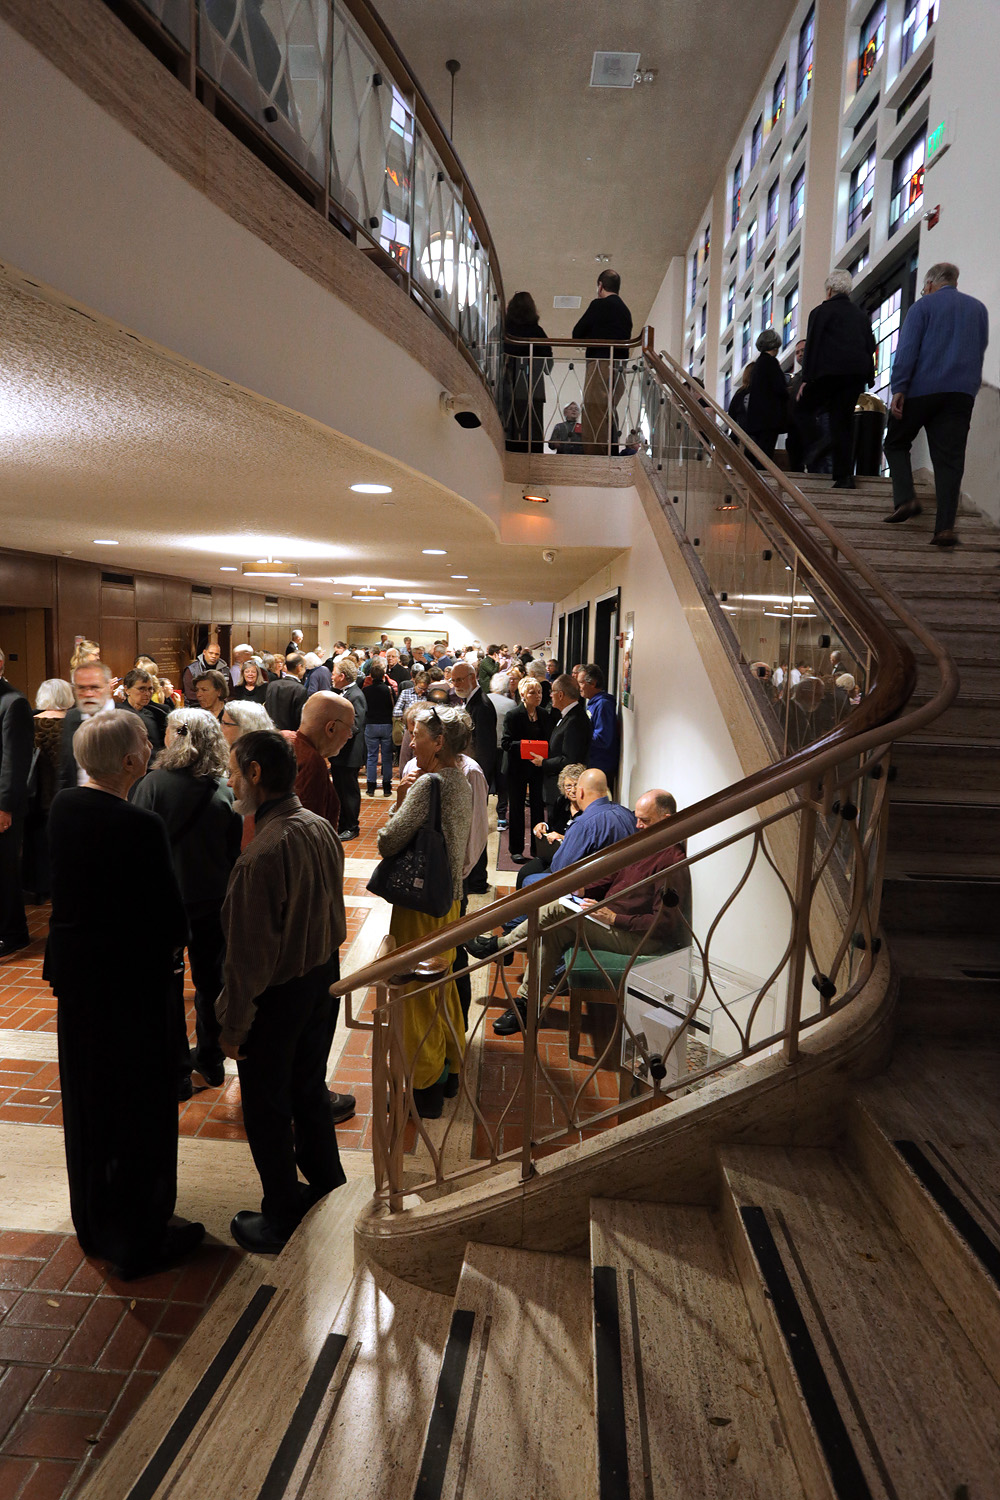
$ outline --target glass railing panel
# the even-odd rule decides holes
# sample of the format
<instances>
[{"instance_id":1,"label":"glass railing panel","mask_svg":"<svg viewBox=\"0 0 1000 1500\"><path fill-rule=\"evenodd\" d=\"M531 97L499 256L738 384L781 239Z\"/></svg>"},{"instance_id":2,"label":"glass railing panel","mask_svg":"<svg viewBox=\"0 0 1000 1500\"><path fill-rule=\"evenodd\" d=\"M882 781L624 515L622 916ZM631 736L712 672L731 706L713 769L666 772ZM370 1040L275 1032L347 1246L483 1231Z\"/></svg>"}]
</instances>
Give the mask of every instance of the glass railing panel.
<instances>
[{"instance_id":1,"label":"glass railing panel","mask_svg":"<svg viewBox=\"0 0 1000 1500\"><path fill-rule=\"evenodd\" d=\"M326 179L327 82L330 75L330 11L321 0L272 0L266 7L257 0L199 0L199 65L220 91L238 105L290 157L320 184Z\"/></svg>"},{"instance_id":2,"label":"glass railing panel","mask_svg":"<svg viewBox=\"0 0 1000 1500\"><path fill-rule=\"evenodd\" d=\"M151 14L163 27L168 33L189 50L191 45L191 8L189 0L139 0L142 8Z\"/></svg>"},{"instance_id":3,"label":"glass railing panel","mask_svg":"<svg viewBox=\"0 0 1000 1500\"><path fill-rule=\"evenodd\" d=\"M469 214L463 207L460 211L461 234L458 244L457 284L458 298L458 332L481 369L485 369L489 313L489 299L490 289L488 256L481 244Z\"/></svg>"},{"instance_id":4,"label":"glass railing panel","mask_svg":"<svg viewBox=\"0 0 1000 1500\"><path fill-rule=\"evenodd\" d=\"M412 180L415 130L411 103L391 79L377 55L349 15L338 5L333 11L330 184L330 194L361 228L405 269L409 269L412 251Z\"/></svg>"},{"instance_id":5,"label":"glass railing panel","mask_svg":"<svg viewBox=\"0 0 1000 1500\"><path fill-rule=\"evenodd\" d=\"M461 207L456 190L438 154L419 125L416 132L414 183L414 251L413 276L432 300L439 314L454 327L458 327L459 279L457 273L459 261L458 247L461 237ZM461 291L468 295L468 278L463 275Z\"/></svg>"}]
</instances>

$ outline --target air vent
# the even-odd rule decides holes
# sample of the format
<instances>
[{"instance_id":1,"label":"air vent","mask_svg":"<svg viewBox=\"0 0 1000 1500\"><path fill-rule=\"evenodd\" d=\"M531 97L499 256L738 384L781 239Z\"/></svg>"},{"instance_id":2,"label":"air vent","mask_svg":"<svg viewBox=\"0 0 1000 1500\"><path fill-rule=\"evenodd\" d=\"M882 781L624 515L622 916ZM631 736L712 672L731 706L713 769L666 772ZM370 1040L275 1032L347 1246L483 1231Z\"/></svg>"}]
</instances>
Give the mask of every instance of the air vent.
<instances>
[{"instance_id":1,"label":"air vent","mask_svg":"<svg viewBox=\"0 0 1000 1500\"><path fill-rule=\"evenodd\" d=\"M122 573L102 571L101 578L102 583L130 587L134 587L134 576Z\"/></svg>"},{"instance_id":2,"label":"air vent","mask_svg":"<svg viewBox=\"0 0 1000 1500\"><path fill-rule=\"evenodd\" d=\"M192 587L192 594L196 596L212 598L212 589L208 586L194 584Z\"/></svg>"},{"instance_id":3,"label":"air vent","mask_svg":"<svg viewBox=\"0 0 1000 1500\"><path fill-rule=\"evenodd\" d=\"M581 296L555 296L553 299L553 309L578 309L581 305Z\"/></svg>"},{"instance_id":4,"label":"air vent","mask_svg":"<svg viewBox=\"0 0 1000 1500\"><path fill-rule=\"evenodd\" d=\"M265 606L278 606L279 601L277 596L269 596L265 595Z\"/></svg>"},{"instance_id":5,"label":"air vent","mask_svg":"<svg viewBox=\"0 0 1000 1500\"><path fill-rule=\"evenodd\" d=\"M641 54L632 52L607 52L599 51L594 53L590 83L590 87L630 89L634 88L634 80Z\"/></svg>"},{"instance_id":6,"label":"air vent","mask_svg":"<svg viewBox=\"0 0 1000 1500\"><path fill-rule=\"evenodd\" d=\"M318 611L318 601L310 601L309 607L311 611Z\"/></svg>"}]
</instances>

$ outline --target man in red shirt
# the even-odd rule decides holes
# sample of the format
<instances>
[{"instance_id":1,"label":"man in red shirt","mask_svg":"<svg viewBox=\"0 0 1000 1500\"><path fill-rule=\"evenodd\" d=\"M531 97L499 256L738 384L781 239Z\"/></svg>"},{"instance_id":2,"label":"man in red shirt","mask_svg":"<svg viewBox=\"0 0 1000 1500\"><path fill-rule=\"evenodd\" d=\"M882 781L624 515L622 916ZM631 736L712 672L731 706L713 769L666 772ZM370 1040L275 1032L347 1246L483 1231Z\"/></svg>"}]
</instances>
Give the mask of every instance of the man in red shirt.
<instances>
[{"instance_id":1,"label":"man in red shirt","mask_svg":"<svg viewBox=\"0 0 1000 1500\"><path fill-rule=\"evenodd\" d=\"M331 777L329 761L347 742L353 730L354 707L346 698L331 691L320 690L307 699L303 707L301 723L297 731L284 731L284 737L292 743L298 767L294 793L305 808L327 819L336 832L340 813L340 802Z\"/></svg>"}]
</instances>

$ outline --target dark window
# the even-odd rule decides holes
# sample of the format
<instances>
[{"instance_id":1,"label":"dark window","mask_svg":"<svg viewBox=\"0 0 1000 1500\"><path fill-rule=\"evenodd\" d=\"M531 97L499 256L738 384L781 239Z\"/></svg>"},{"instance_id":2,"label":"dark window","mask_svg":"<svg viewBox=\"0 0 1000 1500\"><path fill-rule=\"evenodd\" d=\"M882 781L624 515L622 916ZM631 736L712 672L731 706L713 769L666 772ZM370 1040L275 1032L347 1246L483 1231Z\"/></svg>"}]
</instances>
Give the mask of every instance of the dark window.
<instances>
[{"instance_id":1,"label":"dark window","mask_svg":"<svg viewBox=\"0 0 1000 1500\"><path fill-rule=\"evenodd\" d=\"M761 306L761 330L770 327L772 323L773 311L773 285L767 289L763 296Z\"/></svg>"},{"instance_id":2,"label":"dark window","mask_svg":"<svg viewBox=\"0 0 1000 1500\"><path fill-rule=\"evenodd\" d=\"M874 143L867 155L855 168L850 177L847 227L847 237L851 237L869 217L872 208L877 156Z\"/></svg>"},{"instance_id":3,"label":"dark window","mask_svg":"<svg viewBox=\"0 0 1000 1500\"><path fill-rule=\"evenodd\" d=\"M782 347L786 348L796 339L798 324L798 312L799 290L797 285L785 296L782 335Z\"/></svg>"},{"instance_id":4,"label":"dark window","mask_svg":"<svg viewBox=\"0 0 1000 1500\"><path fill-rule=\"evenodd\" d=\"M736 288L737 284L734 279L729 286L727 296L727 327L732 321L734 316L736 295Z\"/></svg>"},{"instance_id":5,"label":"dark window","mask_svg":"<svg viewBox=\"0 0 1000 1500\"><path fill-rule=\"evenodd\" d=\"M731 207L731 233L735 230L739 221L741 211L743 164L742 156L736 164L733 171Z\"/></svg>"},{"instance_id":6,"label":"dark window","mask_svg":"<svg viewBox=\"0 0 1000 1500\"><path fill-rule=\"evenodd\" d=\"M804 103L809 92L812 80L815 31L815 6L812 6L800 30L798 41L795 110L796 114Z\"/></svg>"},{"instance_id":7,"label":"dark window","mask_svg":"<svg viewBox=\"0 0 1000 1500\"><path fill-rule=\"evenodd\" d=\"M890 236L901 225L909 221L919 210L923 200L925 137L922 132L913 138L893 164L892 192L889 216L889 230Z\"/></svg>"},{"instance_id":8,"label":"dark window","mask_svg":"<svg viewBox=\"0 0 1000 1500\"><path fill-rule=\"evenodd\" d=\"M745 269L749 269L752 264L755 255L756 249L757 219L755 218L748 227L746 241Z\"/></svg>"},{"instance_id":9,"label":"dark window","mask_svg":"<svg viewBox=\"0 0 1000 1500\"><path fill-rule=\"evenodd\" d=\"M700 337L704 337L707 330L707 303L702 305L700 324Z\"/></svg>"},{"instance_id":10,"label":"dark window","mask_svg":"<svg viewBox=\"0 0 1000 1500\"><path fill-rule=\"evenodd\" d=\"M901 66L905 64L924 40L936 18L937 0L907 0L903 21Z\"/></svg>"},{"instance_id":11,"label":"dark window","mask_svg":"<svg viewBox=\"0 0 1000 1500\"><path fill-rule=\"evenodd\" d=\"M779 180L776 179L769 189L767 197L766 218L765 235L769 235L778 221L780 185Z\"/></svg>"},{"instance_id":12,"label":"dark window","mask_svg":"<svg viewBox=\"0 0 1000 1500\"><path fill-rule=\"evenodd\" d=\"M723 403L724 409L728 410L729 405L732 397L732 369L728 368L724 374Z\"/></svg>"},{"instance_id":13,"label":"dark window","mask_svg":"<svg viewBox=\"0 0 1000 1500\"><path fill-rule=\"evenodd\" d=\"M873 70L884 49L886 26L886 0L878 0L862 24L859 37L859 47L857 73L857 88L860 89L865 80Z\"/></svg>"},{"instance_id":14,"label":"dark window","mask_svg":"<svg viewBox=\"0 0 1000 1500\"><path fill-rule=\"evenodd\" d=\"M763 136L763 117L759 116L754 125L752 131L750 155L750 166L751 170L756 163L761 153Z\"/></svg>"},{"instance_id":15,"label":"dark window","mask_svg":"<svg viewBox=\"0 0 1000 1500\"><path fill-rule=\"evenodd\" d=\"M690 268L689 310L694 307L697 296L698 268L698 258L697 251L691 255Z\"/></svg>"},{"instance_id":16,"label":"dark window","mask_svg":"<svg viewBox=\"0 0 1000 1500\"><path fill-rule=\"evenodd\" d=\"M783 65L772 87L772 106L770 127L774 129L780 120L785 109L786 97L786 69Z\"/></svg>"},{"instance_id":17,"label":"dark window","mask_svg":"<svg viewBox=\"0 0 1000 1500\"><path fill-rule=\"evenodd\" d=\"M741 348L741 362L744 366L749 360L751 347L751 319L747 318L743 323L742 327Z\"/></svg>"},{"instance_id":18,"label":"dark window","mask_svg":"<svg viewBox=\"0 0 1000 1500\"><path fill-rule=\"evenodd\" d=\"M804 207L805 183L805 167L803 166L796 175L791 185L791 191L789 205L788 228L790 233L802 218Z\"/></svg>"},{"instance_id":19,"label":"dark window","mask_svg":"<svg viewBox=\"0 0 1000 1500\"><path fill-rule=\"evenodd\" d=\"M852 278L856 278L867 265L869 260L869 250L866 248L849 267L849 272Z\"/></svg>"},{"instance_id":20,"label":"dark window","mask_svg":"<svg viewBox=\"0 0 1000 1500\"><path fill-rule=\"evenodd\" d=\"M932 77L933 69L931 65L921 76L897 108L896 113L896 120L897 126L922 96Z\"/></svg>"}]
</instances>

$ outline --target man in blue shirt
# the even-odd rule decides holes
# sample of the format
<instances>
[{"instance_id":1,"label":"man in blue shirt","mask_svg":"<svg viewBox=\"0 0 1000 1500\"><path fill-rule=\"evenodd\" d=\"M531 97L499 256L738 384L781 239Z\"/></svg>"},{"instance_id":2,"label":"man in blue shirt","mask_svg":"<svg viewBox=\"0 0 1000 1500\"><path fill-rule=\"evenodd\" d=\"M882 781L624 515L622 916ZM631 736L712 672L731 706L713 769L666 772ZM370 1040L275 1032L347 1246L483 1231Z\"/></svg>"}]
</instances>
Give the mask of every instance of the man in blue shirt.
<instances>
[{"instance_id":1,"label":"man in blue shirt","mask_svg":"<svg viewBox=\"0 0 1000 1500\"><path fill-rule=\"evenodd\" d=\"M896 524L922 512L914 490L910 456L912 444L922 427L926 431L935 480L937 511L932 545L949 548L958 543L954 528L964 470L966 444L975 398L981 384L984 354L988 343L988 313L983 303L958 291L959 267L949 263L933 265L926 274L921 299L910 308L902 327L892 368L892 399L884 449L892 480L894 511L883 520Z\"/></svg>"},{"instance_id":2,"label":"man in blue shirt","mask_svg":"<svg viewBox=\"0 0 1000 1500\"><path fill-rule=\"evenodd\" d=\"M597 769L588 769L577 781L576 800L582 811L572 820L546 874L554 874L590 854L635 833L637 826L635 814L611 799L605 774ZM529 925L524 920L502 938L484 937L467 944L467 953L476 958L487 957L526 939ZM502 1037L520 1032L526 1012L527 983L525 978L515 1002L517 1008L506 1011L493 1025L494 1032ZM558 901L539 908L538 919L541 931L566 919L567 909Z\"/></svg>"},{"instance_id":3,"label":"man in blue shirt","mask_svg":"<svg viewBox=\"0 0 1000 1500\"><path fill-rule=\"evenodd\" d=\"M604 673L598 665L592 663L584 666L578 674L578 681L592 727L588 767L600 769L605 773L609 786L613 787L617 776L619 759L619 729L617 707L614 698L605 689Z\"/></svg>"}]
</instances>

